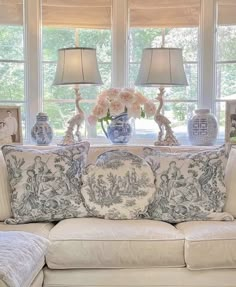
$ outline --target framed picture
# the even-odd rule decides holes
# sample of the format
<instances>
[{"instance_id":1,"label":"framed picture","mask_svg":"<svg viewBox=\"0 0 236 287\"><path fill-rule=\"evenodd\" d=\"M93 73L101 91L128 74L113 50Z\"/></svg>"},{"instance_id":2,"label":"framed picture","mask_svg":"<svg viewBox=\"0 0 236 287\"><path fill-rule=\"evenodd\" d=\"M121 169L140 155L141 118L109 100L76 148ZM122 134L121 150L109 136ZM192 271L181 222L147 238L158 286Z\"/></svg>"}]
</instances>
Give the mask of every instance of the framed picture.
<instances>
[{"instance_id":1,"label":"framed picture","mask_svg":"<svg viewBox=\"0 0 236 287\"><path fill-rule=\"evenodd\" d=\"M21 144L22 142L22 134L21 115L21 111L19 106L0 106L0 145L9 144Z\"/></svg>"},{"instance_id":2,"label":"framed picture","mask_svg":"<svg viewBox=\"0 0 236 287\"><path fill-rule=\"evenodd\" d=\"M226 109L225 128L225 142L228 143L232 143L236 144L236 100L229 100L227 101L226 102Z\"/></svg>"}]
</instances>

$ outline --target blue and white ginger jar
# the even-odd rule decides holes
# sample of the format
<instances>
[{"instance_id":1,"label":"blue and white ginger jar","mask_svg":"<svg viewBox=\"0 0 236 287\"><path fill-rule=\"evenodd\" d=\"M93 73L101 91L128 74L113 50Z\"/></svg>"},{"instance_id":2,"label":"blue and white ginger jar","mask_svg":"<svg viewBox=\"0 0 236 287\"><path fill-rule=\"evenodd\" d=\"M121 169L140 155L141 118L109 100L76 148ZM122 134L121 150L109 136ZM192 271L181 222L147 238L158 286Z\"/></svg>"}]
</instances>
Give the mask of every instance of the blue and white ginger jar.
<instances>
[{"instance_id":1,"label":"blue and white ginger jar","mask_svg":"<svg viewBox=\"0 0 236 287\"><path fill-rule=\"evenodd\" d=\"M112 143L117 144L124 144L128 143L131 137L132 133L132 128L130 123L129 122L129 118L127 113L123 113L113 118L110 124L108 125L107 132L108 137Z\"/></svg>"},{"instance_id":2,"label":"blue and white ginger jar","mask_svg":"<svg viewBox=\"0 0 236 287\"><path fill-rule=\"evenodd\" d=\"M53 136L53 131L51 127L48 122L48 117L46 113L44 113L40 112L36 117L36 122L31 131L31 136L34 142L36 142L37 145L48 145L51 143Z\"/></svg>"}]
</instances>

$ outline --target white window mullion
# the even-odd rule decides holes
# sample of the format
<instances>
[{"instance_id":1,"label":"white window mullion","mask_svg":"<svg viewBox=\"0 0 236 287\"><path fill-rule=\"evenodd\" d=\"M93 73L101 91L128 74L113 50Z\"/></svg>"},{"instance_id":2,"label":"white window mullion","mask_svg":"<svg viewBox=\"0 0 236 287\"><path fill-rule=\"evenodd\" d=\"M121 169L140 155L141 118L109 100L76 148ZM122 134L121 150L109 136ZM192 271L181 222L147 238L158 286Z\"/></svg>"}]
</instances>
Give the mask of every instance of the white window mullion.
<instances>
[{"instance_id":1,"label":"white window mullion","mask_svg":"<svg viewBox=\"0 0 236 287\"><path fill-rule=\"evenodd\" d=\"M30 131L35 121L36 114L42 110L42 105L41 70L41 0L25 0L24 4L25 32L25 80L26 106L26 112L27 116L26 127L26 139L30 142Z\"/></svg>"},{"instance_id":2,"label":"white window mullion","mask_svg":"<svg viewBox=\"0 0 236 287\"><path fill-rule=\"evenodd\" d=\"M128 0L113 0L112 3L112 87L122 87L127 86L128 80L128 71L127 73L128 65Z\"/></svg>"},{"instance_id":3,"label":"white window mullion","mask_svg":"<svg viewBox=\"0 0 236 287\"><path fill-rule=\"evenodd\" d=\"M200 33L200 69L199 106L201 108L208 108L215 112L214 104L215 96L215 49L216 27L216 17L215 0L201 0L201 10Z\"/></svg>"}]
</instances>

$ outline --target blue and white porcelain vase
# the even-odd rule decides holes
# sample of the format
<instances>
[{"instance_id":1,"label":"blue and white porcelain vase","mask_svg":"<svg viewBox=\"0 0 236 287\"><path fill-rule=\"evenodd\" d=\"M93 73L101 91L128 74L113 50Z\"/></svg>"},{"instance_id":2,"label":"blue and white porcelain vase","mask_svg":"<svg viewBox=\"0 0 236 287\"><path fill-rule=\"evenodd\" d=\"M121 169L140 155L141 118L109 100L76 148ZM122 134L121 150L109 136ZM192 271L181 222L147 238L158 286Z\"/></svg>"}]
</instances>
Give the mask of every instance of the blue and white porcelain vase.
<instances>
[{"instance_id":1,"label":"blue and white porcelain vase","mask_svg":"<svg viewBox=\"0 0 236 287\"><path fill-rule=\"evenodd\" d=\"M195 110L195 114L188 122L188 131L189 139L192 145L203 146L214 145L215 142L217 138L218 130L218 125L217 120L213 114L211 114L209 109L197 109L199 110Z\"/></svg>"},{"instance_id":2,"label":"blue and white porcelain vase","mask_svg":"<svg viewBox=\"0 0 236 287\"><path fill-rule=\"evenodd\" d=\"M40 112L36 117L36 122L31 131L31 136L34 142L36 142L37 145L48 145L51 143L53 136L53 131L51 127L48 122L48 117L46 113L44 113Z\"/></svg>"},{"instance_id":3,"label":"blue and white porcelain vase","mask_svg":"<svg viewBox=\"0 0 236 287\"><path fill-rule=\"evenodd\" d=\"M113 144L124 144L128 143L131 137L132 133L132 128L130 123L129 122L129 118L127 113L123 113L113 118L110 124L108 125L107 130L107 136Z\"/></svg>"}]
</instances>

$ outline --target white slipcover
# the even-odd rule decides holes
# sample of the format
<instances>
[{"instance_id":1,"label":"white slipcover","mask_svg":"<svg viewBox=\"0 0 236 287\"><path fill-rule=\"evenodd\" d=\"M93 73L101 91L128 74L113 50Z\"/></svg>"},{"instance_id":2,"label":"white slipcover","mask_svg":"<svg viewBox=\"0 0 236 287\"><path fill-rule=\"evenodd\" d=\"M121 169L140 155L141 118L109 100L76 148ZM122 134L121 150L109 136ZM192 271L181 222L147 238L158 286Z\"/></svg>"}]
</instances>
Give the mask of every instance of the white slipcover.
<instances>
[{"instance_id":1,"label":"white slipcover","mask_svg":"<svg viewBox=\"0 0 236 287\"><path fill-rule=\"evenodd\" d=\"M231 222L213 221L215 222L207 221L203 221L199 222L195 221L196 222L185 222L176 225L177 229L181 231L185 237L185 252L184 250L186 264L188 269L193 270L215 269L230 268L236 268L236 221ZM236 287L236 280L235 285Z\"/></svg>"},{"instance_id":2,"label":"white slipcover","mask_svg":"<svg viewBox=\"0 0 236 287\"><path fill-rule=\"evenodd\" d=\"M171 225L163 222L148 220L107 220L95 218L75 218L73 219L67 219L60 222L51 230L49 237L51 243L46 257L46 261L49 268L54 269L93 268L125 268L162 267L181 267L185 265L184 260L184 238L181 232Z\"/></svg>"}]
</instances>

